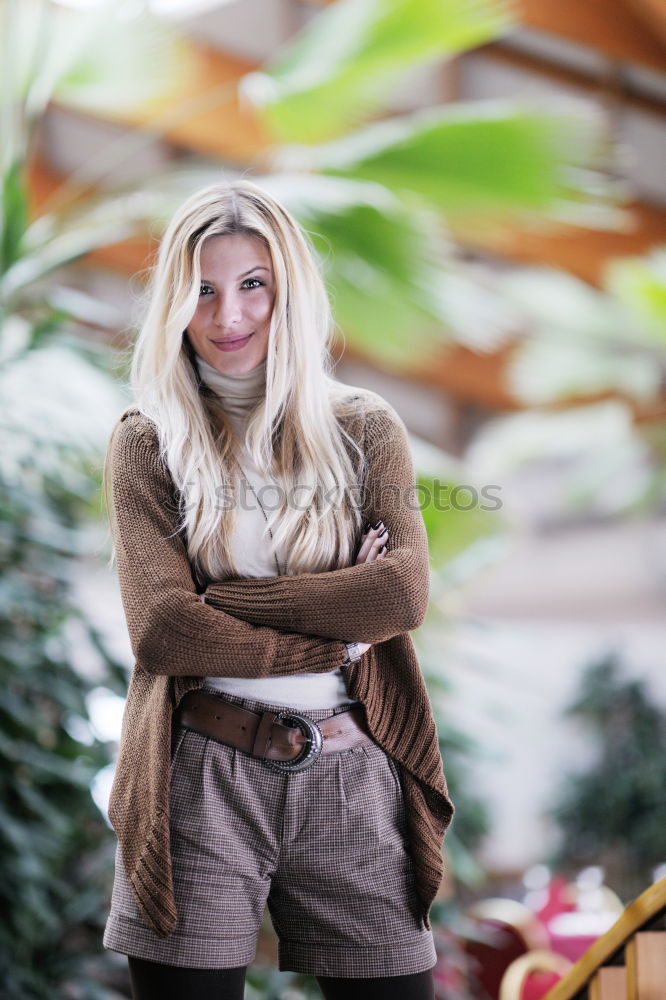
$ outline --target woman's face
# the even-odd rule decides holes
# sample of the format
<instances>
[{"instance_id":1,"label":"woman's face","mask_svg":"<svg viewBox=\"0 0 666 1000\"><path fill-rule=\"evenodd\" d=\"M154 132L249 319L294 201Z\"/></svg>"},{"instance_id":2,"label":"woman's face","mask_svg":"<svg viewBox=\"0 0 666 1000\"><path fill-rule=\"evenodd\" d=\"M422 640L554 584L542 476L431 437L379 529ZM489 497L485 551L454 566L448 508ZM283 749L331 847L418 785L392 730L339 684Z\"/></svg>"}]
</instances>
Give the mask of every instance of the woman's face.
<instances>
[{"instance_id":1,"label":"woman's face","mask_svg":"<svg viewBox=\"0 0 666 1000\"><path fill-rule=\"evenodd\" d=\"M235 234L210 237L204 241L201 251L201 283L198 304L187 330L192 347L199 356L223 374L239 375L251 371L267 357L269 328L275 295L274 276L269 252L260 240L246 235Z\"/></svg>"}]
</instances>

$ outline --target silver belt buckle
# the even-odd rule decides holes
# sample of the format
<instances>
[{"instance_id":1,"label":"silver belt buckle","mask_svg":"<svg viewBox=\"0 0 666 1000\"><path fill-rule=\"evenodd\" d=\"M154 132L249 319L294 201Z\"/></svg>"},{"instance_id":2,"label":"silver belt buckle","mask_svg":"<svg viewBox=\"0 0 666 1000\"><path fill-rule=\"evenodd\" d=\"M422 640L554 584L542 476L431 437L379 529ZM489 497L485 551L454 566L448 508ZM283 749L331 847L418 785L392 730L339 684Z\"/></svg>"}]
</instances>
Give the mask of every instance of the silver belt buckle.
<instances>
[{"instance_id":1,"label":"silver belt buckle","mask_svg":"<svg viewBox=\"0 0 666 1000\"><path fill-rule=\"evenodd\" d=\"M291 773L302 771L312 766L320 756L323 746L323 734L315 721L305 716L288 712L281 712L276 717L273 723L282 722L293 728L298 728L305 738L305 745L300 755L292 760L286 761L264 758L264 762L270 767L278 771Z\"/></svg>"}]
</instances>

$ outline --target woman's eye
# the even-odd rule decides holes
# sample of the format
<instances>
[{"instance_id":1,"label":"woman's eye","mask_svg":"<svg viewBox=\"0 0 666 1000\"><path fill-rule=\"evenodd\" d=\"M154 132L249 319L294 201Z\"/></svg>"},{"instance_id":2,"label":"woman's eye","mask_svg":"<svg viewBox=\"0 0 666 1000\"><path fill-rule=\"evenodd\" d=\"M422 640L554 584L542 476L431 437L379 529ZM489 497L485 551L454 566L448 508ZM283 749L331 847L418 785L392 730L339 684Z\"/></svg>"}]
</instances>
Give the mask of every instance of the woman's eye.
<instances>
[{"instance_id":1,"label":"woman's eye","mask_svg":"<svg viewBox=\"0 0 666 1000\"><path fill-rule=\"evenodd\" d=\"M264 283L259 280L260 279L253 278L249 278L251 279L246 279L246 281L242 284L247 285L248 282L255 282L254 287L259 287Z\"/></svg>"},{"instance_id":2,"label":"woman's eye","mask_svg":"<svg viewBox=\"0 0 666 1000\"><path fill-rule=\"evenodd\" d=\"M210 294L214 291L210 285L202 283L200 287L199 295L201 296Z\"/></svg>"}]
</instances>

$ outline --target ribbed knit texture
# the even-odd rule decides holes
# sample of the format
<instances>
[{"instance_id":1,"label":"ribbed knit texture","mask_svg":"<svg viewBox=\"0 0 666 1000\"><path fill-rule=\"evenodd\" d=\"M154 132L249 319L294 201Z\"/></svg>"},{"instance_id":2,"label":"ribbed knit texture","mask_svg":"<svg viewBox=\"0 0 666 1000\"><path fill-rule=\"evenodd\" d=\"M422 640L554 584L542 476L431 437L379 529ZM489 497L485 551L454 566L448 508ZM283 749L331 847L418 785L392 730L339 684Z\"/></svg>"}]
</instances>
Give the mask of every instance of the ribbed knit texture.
<instances>
[{"instance_id":1,"label":"ribbed knit texture","mask_svg":"<svg viewBox=\"0 0 666 1000\"><path fill-rule=\"evenodd\" d=\"M135 410L124 414L114 436L111 457L116 554L122 598L136 663L130 684L109 815L118 836L127 874L148 924L160 935L170 934L176 921L170 854L168 809L171 714L186 691L202 686L204 675L258 677L336 670L345 659L345 639L375 643L345 674L350 695L364 704L372 737L401 765L410 843L425 922L443 873L441 842L452 815L430 703L409 631L423 623L429 596L429 562L425 525L413 490L414 472L405 426L393 408L374 393L357 390L355 416L341 419L342 426L363 449L367 462L363 516L374 523L381 518L391 533L388 553L382 560L318 574L230 580L209 585L202 595L197 593L182 537L176 536L177 502L173 481L159 459L157 433L151 421Z\"/></svg>"},{"instance_id":2,"label":"ribbed knit texture","mask_svg":"<svg viewBox=\"0 0 666 1000\"><path fill-rule=\"evenodd\" d=\"M248 372L231 375L220 372L196 354L196 362L200 378L222 400L225 411L230 417L239 419L242 423L246 422L249 413L266 395L266 371L267 363L265 359Z\"/></svg>"}]
</instances>

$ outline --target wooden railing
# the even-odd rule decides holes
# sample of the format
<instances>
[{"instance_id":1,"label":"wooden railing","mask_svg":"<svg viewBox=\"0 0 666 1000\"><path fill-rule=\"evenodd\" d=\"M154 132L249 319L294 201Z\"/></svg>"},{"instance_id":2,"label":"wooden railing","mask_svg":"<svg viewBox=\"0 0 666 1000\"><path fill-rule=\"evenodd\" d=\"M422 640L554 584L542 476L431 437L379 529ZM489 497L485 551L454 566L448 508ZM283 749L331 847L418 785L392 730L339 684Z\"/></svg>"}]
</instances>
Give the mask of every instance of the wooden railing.
<instances>
[{"instance_id":1,"label":"wooden railing","mask_svg":"<svg viewBox=\"0 0 666 1000\"><path fill-rule=\"evenodd\" d=\"M666 877L654 884L629 905L613 926L589 948L581 958L547 994L544 1000L666 1000Z\"/></svg>"}]
</instances>

